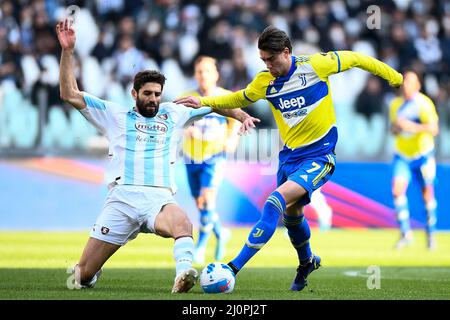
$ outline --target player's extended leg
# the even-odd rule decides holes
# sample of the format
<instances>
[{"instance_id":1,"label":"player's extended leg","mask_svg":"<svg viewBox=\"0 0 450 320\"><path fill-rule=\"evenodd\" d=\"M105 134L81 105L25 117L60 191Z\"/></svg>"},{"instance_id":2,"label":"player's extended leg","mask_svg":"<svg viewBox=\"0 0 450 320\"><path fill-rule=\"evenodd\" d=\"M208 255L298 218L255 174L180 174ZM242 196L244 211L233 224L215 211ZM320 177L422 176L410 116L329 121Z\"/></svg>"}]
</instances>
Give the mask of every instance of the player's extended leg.
<instances>
[{"instance_id":1,"label":"player's extended leg","mask_svg":"<svg viewBox=\"0 0 450 320\"><path fill-rule=\"evenodd\" d=\"M420 173L419 180L422 186L422 193L425 205L427 216L427 223L426 227L427 237L427 243L428 249L433 250L436 246L433 235L434 233L437 220L436 214L437 204L434 191L434 183L436 172L436 166L435 162L434 157L427 157L424 164L420 168Z\"/></svg>"},{"instance_id":2,"label":"player's extended leg","mask_svg":"<svg viewBox=\"0 0 450 320\"><path fill-rule=\"evenodd\" d=\"M198 263L203 263L207 244L211 232L214 232L217 240L215 255L215 260L220 260L224 257L226 243L230 237L227 229L223 229L222 225L216 210L216 200L218 187L223 179L225 162L222 160L215 160L215 161L203 163L199 172L199 176L200 192L197 198L197 206L198 206L201 218L199 237L194 256L194 261Z\"/></svg>"},{"instance_id":3,"label":"player's extended leg","mask_svg":"<svg viewBox=\"0 0 450 320\"><path fill-rule=\"evenodd\" d=\"M197 207L199 211L200 217L199 235L195 249L194 258L195 263L204 264L205 255L207 244L214 226L212 219L212 212L208 209L204 194L204 190L202 189L199 196L195 199L196 201Z\"/></svg>"},{"instance_id":4,"label":"player's extended leg","mask_svg":"<svg viewBox=\"0 0 450 320\"><path fill-rule=\"evenodd\" d=\"M401 249L412 242L412 233L410 225L410 216L408 204L408 200L406 196L406 192L408 185L408 180L402 177L394 177L392 190L393 192L394 204L398 222L401 234L400 238L396 245L396 249Z\"/></svg>"},{"instance_id":5,"label":"player's extended leg","mask_svg":"<svg viewBox=\"0 0 450 320\"><path fill-rule=\"evenodd\" d=\"M286 210L286 202L282 194L277 189L269 196L264 205L261 217L260 219L252 229L249 234L246 242L237 257L236 257L230 262L228 264L236 275L249 260L267 243L275 232L280 215Z\"/></svg>"},{"instance_id":6,"label":"player's extended leg","mask_svg":"<svg viewBox=\"0 0 450 320\"><path fill-rule=\"evenodd\" d=\"M291 181L286 181L269 196L264 205L262 215L260 219L253 228L250 233L246 243L238 256L230 262L230 266L236 274L270 239L275 231L280 215L283 215L287 206L291 206L294 204L301 198L307 194L305 189L295 182ZM305 234L310 232L306 220L304 226L307 230ZM306 254L304 257L305 260L309 259L310 255ZM309 243L308 245L304 248L309 248ZM309 233L307 238L309 239Z\"/></svg>"},{"instance_id":7,"label":"player's extended leg","mask_svg":"<svg viewBox=\"0 0 450 320\"><path fill-rule=\"evenodd\" d=\"M176 275L173 288L171 293L181 293L189 291L195 284L198 277L198 273L192 266L194 248L194 244L192 234L192 224L187 215L180 207L174 204L168 204L163 207L161 211L156 217L154 227L156 234L167 238L169 237L175 239L174 246L174 258L176 262Z\"/></svg>"},{"instance_id":8,"label":"player's extended leg","mask_svg":"<svg viewBox=\"0 0 450 320\"><path fill-rule=\"evenodd\" d=\"M328 204L325 197L319 187L312 195L310 204L318 215L319 227L321 230L325 231L330 229L332 224L332 209Z\"/></svg>"},{"instance_id":9,"label":"player's extended leg","mask_svg":"<svg viewBox=\"0 0 450 320\"><path fill-rule=\"evenodd\" d=\"M101 269L104 264L121 246L90 237L85 247L79 262L74 268L76 284L83 288L92 288L97 281L101 273Z\"/></svg>"},{"instance_id":10,"label":"player's extended leg","mask_svg":"<svg viewBox=\"0 0 450 320\"><path fill-rule=\"evenodd\" d=\"M226 244L230 238L230 231L222 226L221 220L216 210L217 187L212 187L210 188L202 188L201 193L203 197L203 204L204 214L212 226L212 230L216 238L215 260L219 261L222 260L225 255L226 249Z\"/></svg>"},{"instance_id":11,"label":"player's extended leg","mask_svg":"<svg viewBox=\"0 0 450 320\"><path fill-rule=\"evenodd\" d=\"M436 224L437 223L436 212L437 204L434 193L434 186L430 185L423 188L422 190L427 216L427 223L426 227L427 237L427 243L428 249L432 250L435 249L434 233Z\"/></svg>"},{"instance_id":12,"label":"player's extended leg","mask_svg":"<svg viewBox=\"0 0 450 320\"><path fill-rule=\"evenodd\" d=\"M287 207L286 211L283 215L283 223L287 229L290 240L297 253L299 261L299 265L297 269L297 273L291 285L291 290L296 291L301 291L307 284L307 278L310 273L320 267L321 258L312 253L309 241L311 234L310 228L303 212L303 206L296 202L295 202ZM289 188L293 188L291 187L289 184Z\"/></svg>"},{"instance_id":13,"label":"player's extended leg","mask_svg":"<svg viewBox=\"0 0 450 320\"><path fill-rule=\"evenodd\" d=\"M197 242L195 249L193 258L196 263L203 264L204 262L204 257L207 243L209 239L213 226L210 220L211 220L210 214L205 209L204 211L205 201L204 197L202 194L202 173L203 173L205 164L189 163L186 166L188 182L190 187L191 195L194 197L196 205L199 211L200 219L199 230Z\"/></svg>"}]
</instances>

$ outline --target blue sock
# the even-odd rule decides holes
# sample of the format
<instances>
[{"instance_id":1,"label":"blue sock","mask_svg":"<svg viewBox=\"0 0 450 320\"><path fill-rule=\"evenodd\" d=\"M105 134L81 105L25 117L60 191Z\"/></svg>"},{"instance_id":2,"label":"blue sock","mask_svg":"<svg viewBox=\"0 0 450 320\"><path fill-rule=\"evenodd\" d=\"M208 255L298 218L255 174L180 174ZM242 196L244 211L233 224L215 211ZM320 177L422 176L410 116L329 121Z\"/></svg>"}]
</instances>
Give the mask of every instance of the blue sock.
<instances>
[{"instance_id":1,"label":"blue sock","mask_svg":"<svg viewBox=\"0 0 450 320\"><path fill-rule=\"evenodd\" d=\"M408 201L405 195L402 196L394 198L394 202L395 208L397 215L397 220L399 224L402 235L404 235L410 231L411 230L410 225L408 202Z\"/></svg>"},{"instance_id":2,"label":"blue sock","mask_svg":"<svg viewBox=\"0 0 450 320\"><path fill-rule=\"evenodd\" d=\"M275 231L279 217L286 209L285 200L278 191L274 191L267 199L264 205L262 215L260 219L252 229L249 235L246 243L237 257L230 262L234 267L234 272L238 271L262 248L272 236Z\"/></svg>"},{"instance_id":3,"label":"blue sock","mask_svg":"<svg viewBox=\"0 0 450 320\"><path fill-rule=\"evenodd\" d=\"M285 214L283 216L283 223L286 227L292 244L296 250L298 255L299 261L301 265L308 261L311 258L312 254L309 242L310 236L311 234L309 225L303 214L299 216L289 216Z\"/></svg>"},{"instance_id":4,"label":"blue sock","mask_svg":"<svg viewBox=\"0 0 450 320\"><path fill-rule=\"evenodd\" d=\"M430 201L429 201L425 204L426 208L427 216L427 232L430 236L435 230L436 222L437 222L436 213L437 203L435 199L434 199Z\"/></svg>"},{"instance_id":5,"label":"blue sock","mask_svg":"<svg viewBox=\"0 0 450 320\"><path fill-rule=\"evenodd\" d=\"M200 210L200 223L199 236L196 248L206 248L207 243L210 235L213 228L213 224L211 220L211 212L212 211L203 209L204 210Z\"/></svg>"}]
</instances>

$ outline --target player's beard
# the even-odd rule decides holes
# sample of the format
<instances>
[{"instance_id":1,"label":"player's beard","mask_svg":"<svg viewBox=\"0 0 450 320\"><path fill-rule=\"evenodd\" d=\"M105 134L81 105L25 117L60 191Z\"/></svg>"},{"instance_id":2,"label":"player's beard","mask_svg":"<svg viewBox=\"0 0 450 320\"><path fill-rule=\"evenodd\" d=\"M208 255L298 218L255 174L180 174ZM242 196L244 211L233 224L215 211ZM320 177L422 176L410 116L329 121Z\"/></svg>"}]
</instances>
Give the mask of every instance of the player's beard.
<instances>
[{"instance_id":1,"label":"player's beard","mask_svg":"<svg viewBox=\"0 0 450 320\"><path fill-rule=\"evenodd\" d=\"M159 104L155 102L144 103L144 101L138 98L137 98L136 102L136 106L139 112L142 116L150 118L155 117L158 112L159 108Z\"/></svg>"}]
</instances>

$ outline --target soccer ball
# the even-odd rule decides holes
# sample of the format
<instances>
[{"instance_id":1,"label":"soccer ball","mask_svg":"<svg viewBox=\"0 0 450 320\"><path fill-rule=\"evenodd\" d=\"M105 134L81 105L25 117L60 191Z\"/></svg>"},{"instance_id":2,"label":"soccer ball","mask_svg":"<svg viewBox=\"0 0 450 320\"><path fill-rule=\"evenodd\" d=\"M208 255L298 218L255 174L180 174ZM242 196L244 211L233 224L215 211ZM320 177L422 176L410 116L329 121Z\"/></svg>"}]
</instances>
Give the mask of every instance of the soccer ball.
<instances>
[{"instance_id":1,"label":"soccer ball","mask_svg":"<svg viewBox=\"0 0 450 320\"><path fill-rule=\"evenodd\" d=\"M200 285L202 289L206 293L230 293L233 291L235 283L235 278L234 274L232 270L228 265L221 263L209 263L202 271L200 277Z\"/></svg>"}]
</instances>

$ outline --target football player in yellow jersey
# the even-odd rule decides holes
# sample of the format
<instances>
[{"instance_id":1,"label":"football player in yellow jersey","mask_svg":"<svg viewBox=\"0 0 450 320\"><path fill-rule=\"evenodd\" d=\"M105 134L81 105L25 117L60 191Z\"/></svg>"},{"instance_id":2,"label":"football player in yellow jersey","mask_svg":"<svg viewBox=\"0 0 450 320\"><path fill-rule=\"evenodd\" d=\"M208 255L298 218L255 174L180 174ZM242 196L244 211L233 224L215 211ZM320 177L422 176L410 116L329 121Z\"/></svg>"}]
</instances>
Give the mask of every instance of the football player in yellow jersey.
<instances>
[{"instance_id":1,"label":"football player in yellow jersey","mask_svg":"<svg viewBox=\"0 0 450 320\"><path fill-rule=\"evenodd\" d=\"M225 160L227 152L235 152L239 139L238 131L240 126L240 122L217 114L212 113L196 121L186 128L185 133L183 148L188 180L192 195L195 199L200 215L199 235L194 254L194 262L203 264L208 240L212 230L216 238L215 260L223 259L227 242L232 234L228 229L222 228L220 219L216 211L216 203L217 191L223 179L225 168ZM200 55L194 62L194 75L198 85L198 90L183 95L209 96L226 94L231 92L217 86L219 75L215 58Z\"/></svg>"},{"instance_id":2,"label":"football player in yellow jersey","mask_svg":"<svg viewBox=\"0 0 450 320\"><path fill-rule=\"evenodd\" d=\"M269 69L258 73L253 81L244 89L227 95L214 97L189 97L174 101L196 108L206 104L215 108L239 108L244 107L260 99L266 99L270 105L283 141L285 145L279 154L279 164L277 176L277 188L268 198L264 206L261 218L250 232L247 242L237 257L227 264L236 274L254 254L265 245L272 236L276 228L279 215L283 215L283 223L287 228L291 242L298 254L299 264L296 276L291 286L291 290L300 291L307 285L307 275L320 266L321 258L312 253L309 243L310 229L303 213L303 207L310 202L312 192L322 186L332 175L335 165L335 147L337 140L337 133L335 115L328 77L334 74L356 67L366 70L385 79L394 87L400 86L403 80L402 75L384 63L366 55L349 51L337 51L306 56L293 56L291 41L285 32L269 25L261 34L258 41L260 57ZM246 130L253 125L245 121L242 125Z\"/></svg>"},{"instance_id":3,"label":"football player in yellow jersey","mask_svg":"<svg viewBox=\"0 0 450 320\"><path fill-rule=\"evenodd\" d=\"M395 153L393 163L393 179L392 190L396 211L401 233L401 237L395 246L399 249L412 242L412 233L410 227L408 201L406 195L408 185L412 178L416 178L421 187L427 215L427 237L429 249L434 249L435 245L433 234L436 223L436 210L437 204L434 194L434 182L436 170L434 155L434 137L439 133L438 118L433 101L420 92L421 84L416 73L409 71L404 74L404 81L401 95L393 100L390 106L391 131L395 137Z\"/></svg>"}]
</instances>

